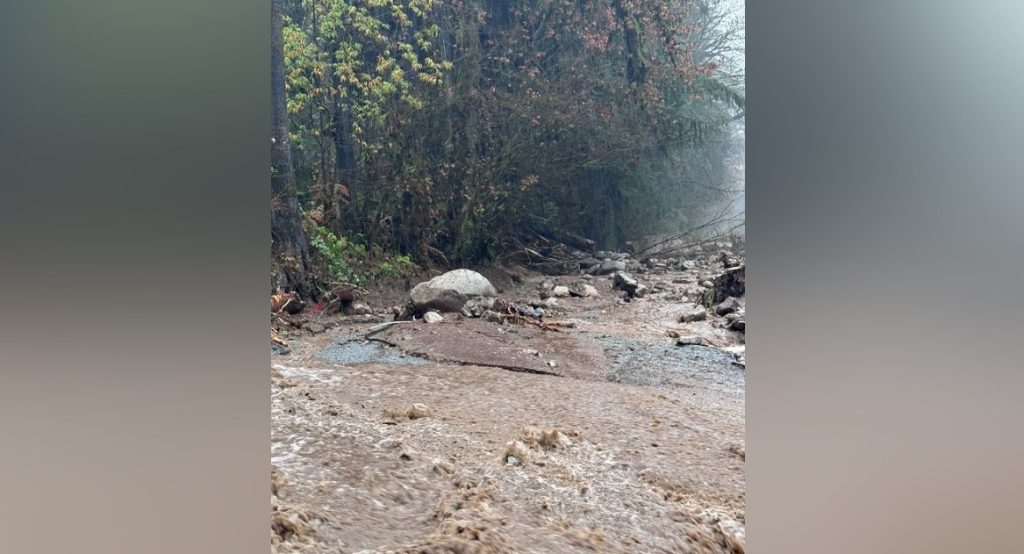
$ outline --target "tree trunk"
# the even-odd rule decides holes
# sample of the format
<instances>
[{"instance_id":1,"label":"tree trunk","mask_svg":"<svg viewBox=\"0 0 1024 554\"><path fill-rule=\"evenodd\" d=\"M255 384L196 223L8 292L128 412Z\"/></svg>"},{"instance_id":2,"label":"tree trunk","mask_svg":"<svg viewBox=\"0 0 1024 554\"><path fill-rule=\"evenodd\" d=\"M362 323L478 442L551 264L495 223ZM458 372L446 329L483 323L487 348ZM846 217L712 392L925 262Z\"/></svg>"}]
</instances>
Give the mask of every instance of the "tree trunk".
<instances>
[{"instance_id":1,"label":"tree trunk","mask_svg":"<svg viewBox=\"0 0 1024 554\"><path fill-rule=\"evenodd\" d=\"M307 282L307 271L309 267L309 246L300 218L299 206L291 159L288 137L289 131L285 86L283 39L283 25L281 0L272 0L271 74L272 126L271 169L271 211L272 257L277 269L277 286L284 291L294 291L305 297L309 296L310 289Z\"/></svg>"},{"instance_id":2,"label":"tree trunk","mask_svg":"<svg viewBox=\"0 0 1024 554\"><path fill-rule=\"evenodd\" d=\"M617 15L623 27L627 66L626 70L627 80L631 83L641 83L645 81L647 69L646 62L643 57L639 25L638 20L626 9L621 0L615 0L614 5Z\"/></svg>"},{"instance_id":3,"label":"tree trunk","mask_svg":"<svg viewBox=\"0 0 1024 554\"><path fill-rule=\"evenodd\" d=\"M341 84L336 73L332 71L331 80L334 90L334 104L333 108L334 122L334 135L336 182L345 186L348 192L347 199L350 207L355 208L354 195L358 193L358 172L356 164L356 152L351 113L341 97ZM331 210L337 219L338 233L342 233L342 199L333 190Z\"/></svg>"}]
</instances>

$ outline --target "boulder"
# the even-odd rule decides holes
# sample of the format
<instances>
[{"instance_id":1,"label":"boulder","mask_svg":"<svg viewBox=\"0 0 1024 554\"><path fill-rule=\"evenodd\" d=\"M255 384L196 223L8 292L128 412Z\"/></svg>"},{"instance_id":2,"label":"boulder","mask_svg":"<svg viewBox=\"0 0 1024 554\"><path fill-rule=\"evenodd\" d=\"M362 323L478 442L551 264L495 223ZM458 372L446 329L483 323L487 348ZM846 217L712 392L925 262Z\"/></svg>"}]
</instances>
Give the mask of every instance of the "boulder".
<instances>
[{"instance_id":1,"label":"boulder","mask_svg":"<svg viewBox=\"0 0 1024 554\"><path fill-rule=\"evenodd\" d=\"M645 296L648 291L647 287L639 283L631 274L621 271L613 274L613 288L625 291L630 298L637 298Z\"/></svg>"},{"instance_id":2,"label":"boulder","mask_svg":"<svg viewBox=\"0 0 1024 554\"><path fill-rule=\"evenodd\" d=\"M632 275L624 271L619 271L614 273L612 278L613 282L613 287L628 291L633 290L640 284L637 281Z\"/></svg>"},{"instance_id":3,"label":"boulder","mask_svg":"<svg viewBox=\"0 0 1024 554\"><path fill-rule=\"evenodd\" d=\"M718 303L725 301L729 297L741 297L745 295L745 264L738 267L729 269L714 279L712 285L714 292L714 297L713 302Z\"/></svg>"},{"instance_id":4,"label":"boulder","mask_svg":"<svg viewBox=\"0 0 1024 554\"><path fill-rule=\"evenodd\" d=\"M627 268L625 262L621 260L608 260L592 268L589 273L600 275L604 275L613 273L617 271L623 271Z\"/></svg>"},{"instance_id":5,"label":"boulder","mask_svg":"<svg viewBox=\"0 0 1024 554\"><path fill-rule=\"evenodd\" d=\"M705 320L707 317L707 311L703 306L699 305L682 314L680 318L680 322L686 323Z\"/></svg>"},{"instance_id":6,"label":"boulder","mask_svg":"<svg viewBox=\"0 0 1024 554\"><path fill-rule=\"evenodd\" d=\"M730 297L715 306L714 310L717 315L722 316L735 312L740 308L739 301L734 297Z\"/></svg>"},{"instance_id":7,"label":"boulder","mask_svg":"<svg viewBox=\"0 0 1024 554\"><path fill-rule=\"evenodd\" d=\"M470 299L485 300L497 297L497 292L493 285L481 274L467 269L458 269L447 272L428 281L419 283L410 292L410 298L417 312L421 313L430 310L435 310L445 312L458 312Z\"/></svg>"}]
</instances>

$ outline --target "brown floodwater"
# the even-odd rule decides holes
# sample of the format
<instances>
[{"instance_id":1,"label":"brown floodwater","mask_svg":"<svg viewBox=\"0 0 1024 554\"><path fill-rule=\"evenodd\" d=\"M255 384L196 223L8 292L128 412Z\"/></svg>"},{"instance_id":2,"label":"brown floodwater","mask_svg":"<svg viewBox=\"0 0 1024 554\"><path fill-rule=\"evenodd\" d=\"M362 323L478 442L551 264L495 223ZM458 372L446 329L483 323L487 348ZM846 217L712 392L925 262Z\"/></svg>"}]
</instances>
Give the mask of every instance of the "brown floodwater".
<instances>
[{"instance_id":1,"label":"brown floodwater","mask_svg":"<svg viewBox=\"0 0 1024 554\"><path fill-rule=\"evenodd\" d=\"M666 291L626 303L619 302L604 277L593 280L600 292L596 298L564 298L544 319L572 324L557 333L530 326L458 319L452 314L439 324L416 322L395 325L367 342L359 338L371 324L344 324L317 335L289 337L292 353L272 357L272 550L278 552L743 552L745 520L744 371L733 355L716 348L675 346L665 331L703 335L716 345L736 349L742 338L712 321L683 324L676 321L682 307L671 283L680 273L640 277L642 283L661 283ZM538 278L502 295L526 298L534 293ZM552 279L569 284L575 277Z\"/></svg>"}]
</instances>

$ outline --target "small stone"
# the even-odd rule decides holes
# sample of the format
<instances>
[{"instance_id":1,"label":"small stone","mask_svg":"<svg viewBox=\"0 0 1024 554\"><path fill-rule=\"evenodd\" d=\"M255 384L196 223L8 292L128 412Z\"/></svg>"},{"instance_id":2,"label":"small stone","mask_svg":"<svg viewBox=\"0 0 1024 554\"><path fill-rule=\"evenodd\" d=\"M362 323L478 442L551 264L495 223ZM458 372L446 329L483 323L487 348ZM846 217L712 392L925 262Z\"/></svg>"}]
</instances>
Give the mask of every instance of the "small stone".
<instances>
[{"instance_id":1,"label":"small stone","mask_svg":"<svg viewBox=\"0 0 1024 554\"><path fill-rule=\"evenodd\" d=\"M667 331L666 332L666 336L670 338L678 338L680 337L680 333L678 331L674 330L669 330Z\"/></svg>"},{"instance_id":2,"label":"small stone","mask_svg":"<svg viewBox=\"0 0 1024 554\"><path fill-rule=\"evenodd\" d=\"M549 360L547 363L548 366L554 368L558 366L558 365L557 361L553 360Z\"/></svg>"},{"instance_id":3,"label":"small stone","mask_svg":"<svg viewBox=\"0 0 1024 554\"><path fill-rule=\"evenodd\" d=\"M714 285L712 281L710 280L705 280L700 283L701 287L708 288L712 288Z\"/></svg>"},{"instance_id":4,"label":"small stone","mask_svg":"<svg viewBox=\"0 0 1024 554\"><path fill-rule=\"evenodd\" d=\"M552 291L553 296L563 298L570 296L570 291L569 287L563 285L559 285L554 287Z\"/></svg>"},{"instance_id":5,"label":"small stone","mask_svg":"<svg viewBox=\"0 0 1024 554\"><path fill-rule=\"evenodd\" d=\"M677 346L700 345L706 345L706 341L700 336L692 335L694 336L685 336L679 337L676 343Z\"/></svg>"},{"instance_id":6,"label":"small stone","mask_svg":"<svg viewBox=\"0 0 1024 554\"><path fill-rule=\"evenodd\" d=\"M390 449L399 447L401 445L401 441L392 437L386 437L379 442L375 445L380 448L386 448Z\"/></svg>"},{"instance_id":7,"label":"small stone","mask_svg":"<svg viewBox=\"0 0 1024 554\"><path fill-rule=\"evenodd\" d=\"M425 313L423 317L424 321L429 324L440 323L445 319L439 313L432 311Z\"/></svg>"},{"instance_id":8,"label":"small stone","mask_svg":"<svg viewBox=\"0 0 1024 554\"><path fill-rule=\"evenodd\" d=\"M581 297L589 297L597 295L597 289L591 285L583 283L584 284L576 284L569 287L570 296Z\"/></svg>"},{"instance_id":9,"label":"small stone","mask_svg":"<svg viewBox=\"0 0 1024 554\"><path fill-rule=\"evenodd\" d=\"M741 319L737 319L731 323L729 327L733 331L745 332L745 320Z\"/></svg>"}]
</instances>

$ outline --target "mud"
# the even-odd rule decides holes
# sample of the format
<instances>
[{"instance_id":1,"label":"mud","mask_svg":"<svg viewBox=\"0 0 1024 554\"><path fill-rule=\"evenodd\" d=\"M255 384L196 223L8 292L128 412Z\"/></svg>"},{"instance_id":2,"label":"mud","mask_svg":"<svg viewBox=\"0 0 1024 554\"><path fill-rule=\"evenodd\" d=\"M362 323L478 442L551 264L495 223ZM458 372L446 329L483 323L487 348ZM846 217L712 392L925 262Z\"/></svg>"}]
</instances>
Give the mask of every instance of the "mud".
<instances>
[{"instance_id":1,"label":"mud","mask_svg":"<svg viewBox=\"0 0 1024 554\"><path fill-rule=\"evenodd\" d=\"M272 551L286 552L743 552L745 525L744 371L734 353L703 346L677 347L666 331L699 336L735 351L742 338L712 321L678 324L681 307L670 280L694 275L671 275L638 276L643 283L665 282L664 292L622 304L609 288L610 279L596 278L597 298L563 298L546 318L575 324L559 332L447 316L440 324L411 323L393 326L362 341L371 324L343 323L321 335L289 337L292 354L272 356ZM533 298L540 277L532 277L506 291L510 297ZM570 285L577 279L566 277L553 280Z\"/></svg>"}]
</instances>

